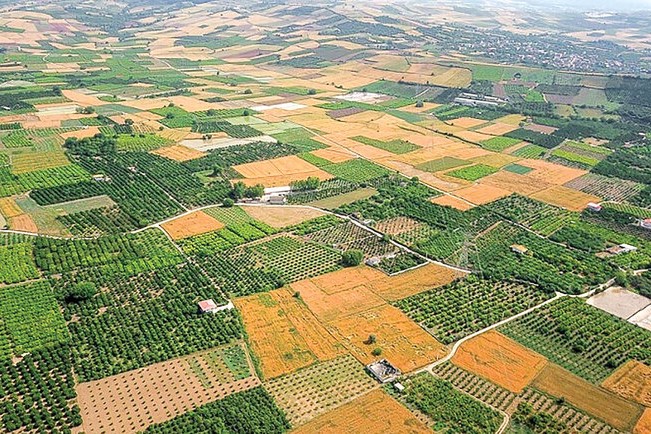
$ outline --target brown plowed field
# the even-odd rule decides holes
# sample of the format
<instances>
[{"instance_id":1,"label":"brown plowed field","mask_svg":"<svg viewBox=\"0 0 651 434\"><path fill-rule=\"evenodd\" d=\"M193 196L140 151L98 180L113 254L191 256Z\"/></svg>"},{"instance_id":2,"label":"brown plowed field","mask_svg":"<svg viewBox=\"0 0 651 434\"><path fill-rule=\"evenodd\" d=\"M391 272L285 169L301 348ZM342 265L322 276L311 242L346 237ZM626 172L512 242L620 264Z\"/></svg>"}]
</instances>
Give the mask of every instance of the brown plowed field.
<instances>
[{"instance_id":1,"label":"brown plowed field","mask_svg":"<svg viewBox=\"0 0 651 434\"><path fill-rule=\"evenodd\" d=\"M555 397L563 397L566 401L584 411L602 420L621 431L631 431L642 412L642 407L624 399L606 390L592 384L554 364L548 364L533 382L532 386Z\"/></svg>"},{"instance_id":2,"label":"brown plowed field","mask_svg":"<svg viewBox=\"0 0 651 434\"><path fill-rule=\"evenodd\" d=\"M426 365L443 357L447 352L445 347L397 308L387 305L383 305L378 307L344 317L337 318L329 323L329 328L355 357L365 365L382 358L386 359L403 372L409 372ZM368 343L368 339L370 335L376 336L376 343ZM377 348L381 349L381 354L377 356L371 353Z\"/></svg>"},{"instance_id":3,"label":"brown plowed field","mask_svg":"<svg viewBox=\"0 0 651 434\"><path fill-rule=\"evenodd\" d=\"M627 399L637 402L651 408L651 367L637 361L632 360L618 368L614 373L603 382L602 386L610 390Z\"/></svg>"},{"instance_id":4,"label":"brown plowed field","mask_svg":"<svg viewBox=\"0 0 651 434\"><path fill-rule=\"evenodd\" d=\"M264 378L272 378L291 372L320 360L328 360L344 353L343 349L302 302L295 298L285 288L267 293L262 293L236 299L234 303L241 312L253 351L260 360Z\"/></svg>"},{"instance_id":5,"label":"brown plowed field","mask_svg":"<svg viewBox=\"0 0 651 434\"><path fill-rule=\"evenodd\" d=\"M513 341L496 331L488 331L462 344L452 359L452 363L468 371L476 374L512 392L518 393L531 383L536 376L543 368L547 362L545 358Z\"/></svg>"},{"instance_id":6,"label":"brown plowed field","mask_svg":"<svg viewBox=\"0 0 651 434\"><path fill-rule=\"evenodd\" d=\"M204 152L184 146L180 145L176 145L172 146L164 147L154 150L151 153L176 161L182 162L200 158L207 154Z\"/></svg>"},{"instance_id":7,"label":"brown plowed field","mask_svg":"<svg viewBox=\"0 0 651 434\"><path fill-rule=\"evenodd\" d=\"M255 219L263 222L275 228L283 228L294 225L325 215L325 213L319 210L311 208L287 207L282 206L274 207L266 206L264 207L252 206L241 207L245 212Z\"/></svg>"},{"instance_id":8,"label":"brown plowed field","mask_svg":"<svg viewBox=\"0 0 651 434\"><path fill-rule=\"evenodd\" d=\"M331 434L350 433L383 434L387 433L398 434L405 434L432 433L430 429L416 418L409 410L381 390L375 390L352 401L318 417L293 431L292 434Z\"/></svg>"},{"instance_id":9,"label":"brown plowed field","mask_svg":"<svg viewBox=\"0 0 651 434\"><path fill-rule=\"evenodd\" d=\"M181 239L202 234L223 228L224 224L202 211L198 211L178 218L162 224L161 227L175 240Z\"/></svg>"},{"instance_id":10,"label":"brown plowed field","mask_svg":"<svg viewBox=\"0 0 651 434\"><path fill-rule=\"evenodd\" d=\"M82 429L88 433L132 433L142 431L151 424L163 422L199 406L225 397L233 393L258 386L261 382L253 374L252 367L249 362L247 377L238 379L227 367L221 355L222 349L215 349L181 358L168 361L94 381L77 385L78 402L83 422Z\"/></svg>"}]
</instances>

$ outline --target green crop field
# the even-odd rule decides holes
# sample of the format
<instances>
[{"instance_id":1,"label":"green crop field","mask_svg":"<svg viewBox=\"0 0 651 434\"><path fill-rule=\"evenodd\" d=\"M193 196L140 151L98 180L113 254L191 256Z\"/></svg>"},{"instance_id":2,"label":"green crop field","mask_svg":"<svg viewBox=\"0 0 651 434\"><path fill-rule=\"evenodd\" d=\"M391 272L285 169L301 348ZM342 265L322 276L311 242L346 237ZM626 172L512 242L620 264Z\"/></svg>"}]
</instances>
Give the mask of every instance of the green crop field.
<instances>
[{"instance_id":1,"label":"green crop field","mask_svg":"<svg viewBox=\"0 0 651 434\"><path fill-rule=\"evenodd\" d=\"M0 356L5 357L10 354L19 355L59 343L69 342L69 334L64 319L59 310L50 285L45 280L23 285L11 286L0 288L0 318L3 324L3 337L0 342L5 341L4 348L0 348Z\"/></svg>"},{"instance_id":2,"label":"green crop field","mask_svg":"<svg viewBox=\"0 0 651 434\"><path fill-rule=\"evenodd\" d=\"M420 149L420 147L411 143L407 141L401 140L383 141L372 139L365 137L361 136L357 136L352 139L367 145L373 146L380 149L388 151L395 154L403 154L411 152Z\"/></svg>"},{"instance_id":3,"label":"green crop field","mask_svg":"<svg viewBox=\"0 0 651 434\"><path fill-rule=\"evenodd\" d=\"M451 171L446 173L447 175L461 179L469 181L475 181L480 179L491 174L495 173L499 170L488 165L479 164Z\"/></svg>"},{"instance_id":4,"label":"green crop field","mask_svg":"<svg viewBox=\"0 0 651 434\"><path fill-rule=\"evenodd\" d=\"M520 142L520 140L507 137L495 137L482 142L481 141L481 146L486 149L497 152L501 152L510 147Z\"/></svg>"},{"instance_id":5,"label":"green crop field","mask_svg":"<svg viewBox=\"0 0 651 434\"><path fill-rule=\"evenodd\" d=\"M629 433L644 431L644 366L651 365L651 333L643 327L651 284L651 233L642 221L651 217L651 55L645 47L651 27L650 5L632 11L613 1L608 16L595 14L599 5L587 1L571 10L522 1L504 5L472 1L404 5L397 2L225 2L197 0L50 1L14 0L2 10L0 62L0 433L58 434L107 432L257 434L436 432L440 434ZM512 359L508 347L473 349L470 341L443 364L456 342L488 328L540 354L549 363L510 371L493 362ZM588 392L580 403L570 391L550 392L542 383L558 365ZM375 379L370 365L383 359L400 370L403 389ZM624 400L631 411L625 425L607 411ZM516 374L532 380L518 390L506 384ZM256 313L248 299L261 299L265 314ZM633 245L636 250L615 255L612 246ZM463 362L469 357L482 365L482 372ZM629 298L635 302L611 302L610 297Z\"/></svg>"}]
</instances>

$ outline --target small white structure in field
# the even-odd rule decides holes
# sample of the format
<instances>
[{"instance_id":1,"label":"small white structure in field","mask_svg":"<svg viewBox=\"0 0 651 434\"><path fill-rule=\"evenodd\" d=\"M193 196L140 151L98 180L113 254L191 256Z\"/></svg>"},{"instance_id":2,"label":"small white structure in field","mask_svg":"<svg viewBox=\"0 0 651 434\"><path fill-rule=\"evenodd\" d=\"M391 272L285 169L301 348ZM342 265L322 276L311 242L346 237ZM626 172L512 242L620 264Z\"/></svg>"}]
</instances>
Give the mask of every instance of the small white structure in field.
<instances>
[{"instance_id":1,"label":"small white structure in field","mask_svg":"<svg viewBox=\"0 0 651 434\"><path fill-rule=\"evenodd\" d=\"M379 266L382 260L382 258L380 257L373 257L366 260L366 265L370 266L371 267L375 267Z\"/></svg>"},{"instance_id":2,"label":"small white structure in field","mask_svg":"<svg viewBox=\"0 0 651 434\"><path fill-rule=\"evenodd\" d=\"M510 246L511 251L517 254L522 255L526 254L528 252L528 248L522 245L515 244Z\"/></svg>"},{"instance_id":3,"label":"small white structure in field","mask_svg":"<svg viewBox=\"0 0 651 434\"><path fill-rule=\"evenodd\" d=\"M401 383L397 382L396 381L393 385L396 391L400 392L398 393L403 393L405 389L405 388Z\"/></svg>"},{"instance_id":4,"label":"small white structure in field","mask_svg":"<svg viewBox=\"0 0 651 434\"><path fill-rule=\"evenodd\" d=\"M619 244L619 245L611 247L607 249L606 248L606 252L611 254L612 255L618 255L633 252L637 250L637 247L631 245L625 244Z\"/></svg>"},{"instance_id":5,"label":"small white structure in field","mask_svg":"<svg viewBox=\"0 0 651 434\"><path fill-rule=\"evenodd\" d=\"M99 182L109 182L111 181L111 177L107 175L103 174L96 174L92 175L92 177L93 180Z\"/></svg>"},{"instance_id":6,"label":"small white structure in field","mask_svg":"<svg viewBox=\"0 0 651 434\"><path fill-rule=\"evenodd\" d=\"M213 313L217 311L218 307L214 301L213 299L209 299L198 302L198 305L200 313Z\"/></svg>"},{"instance_id":7,"label":"small white structure in field","mask_svg":"<svg viewBox=\"0 0 651 434\"><path fill-rule=\"evenodd\" d=\"M401 375L401 371L385 359L380 360L366 366L366 368L371 375L377 379L381 383L386 383L391 382L395 380Z\"/></svg>"},{"instance_id":8,"label":"small white structure in field","mask_svg":"<svg viewBox=\"0 0 651 434\"><path fill-rule=\"evenodd\" d=\"M651 231L651 218L647 218L640 221L640 226L645 229L650 229Z\"/></svg>"},{"instance_id":9,"label":"small white structure in field","mask_svg":"<svg viewBox=\"0 0 651 434\"><path fill-rule=\"evenodd\" d=\"M599 212L602 210L602 206L596 203L591 202L587 204L587 208L591 211L595 212Z\"/></svg>"},{"instance_id":10,"label":"small white structure in field","mask_svg":"<svg viewBox=\"0 0 651 434\"><path fill-rule=\"evenodd\" d=\"M286 196L282 195L271 195L269 198L269 204L274 205L282 205L286 204L287 200Z\"/></svg>"}]
</instances>

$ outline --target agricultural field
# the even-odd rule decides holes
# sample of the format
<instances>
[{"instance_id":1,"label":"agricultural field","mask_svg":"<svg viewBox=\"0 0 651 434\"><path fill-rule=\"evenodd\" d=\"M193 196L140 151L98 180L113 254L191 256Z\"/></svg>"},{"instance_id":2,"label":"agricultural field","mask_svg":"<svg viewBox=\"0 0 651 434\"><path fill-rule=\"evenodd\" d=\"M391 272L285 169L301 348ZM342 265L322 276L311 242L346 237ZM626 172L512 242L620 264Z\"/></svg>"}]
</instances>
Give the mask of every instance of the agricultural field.
<instances>
[{"instance_id":1,"label":"agricultural field","mask_svg":"<svg viewBox=\"0 0 651 434\"><path fill-rule=\"evenodd\" d=\"M579 299L562 299L549 304L533 313L527 315L500 328L500 332L534 350L571 372L593 383L600 383L613 373L616 368L632 359L648 364L651 356L648 347L647 331L594 308ZM608 335L596 331L601 329L611 331Z\"/></svg>"},{"instance_id":2,"label":"agricultural field","mask_svg":"<svg viewBox=\"0 0 651 434\"><path fill-rule=\"evenodd\" d=\"M631 431L642 412L642 407L621 398L612 393L599 388L554 364L548 364L536 378L533 384L534 388L555 397L562 397L570 404L586 412L603 420L613 427L625 432Z\"/></svg>"},{"instance_id":3,"label":"agricultural field","mask_svg":"<svg viewBox=\"0 0 651 434\"><path fill-rule=\"evenodd\" d=\"M141 432L150 425L167 421L190 410L211 402L223 399L231 394L251 389L260 385L260 381L256 378L243 345L237 344L231 346L221 347L182 358L154 364L143 369L108 377L103 379L79 384L76 389L83 422L82 427L86 432L95 432L115 429L125 433Z\"/></svg>"},{"instance_id":4,"label":"agricultural field","mask_svg":"<svg viewBox=\"0 0 651 434\"><path fill-rule=\"evenodd\" d=\"M64 319L59 310L50 286L46 281L39 281L22 285L7 286L0 288L0 318L2 318L3 327L1 339L0 356L7 357L12 355L17 356L61 343L66 343L71 340Z\"/></svg>"},{"instance_id":5,"label":"agricultural field","mask_svg":"<svg viewBox=\"0 0 651 434\"><path fill-rule=\"evenodd\" d=\"M610 177L606 177L598 174L589 173L564 184L564 186L578 190L588 194L598 195L607 201L624 202L640 193L644 188L644 186L635 182Z\"/></svg>"},{"instance_id":6,"label":"agricultural field","mask_svg":"<svg viewBox=\"0 0 651 434\"><path fill-rule=\"evenodd\" d=\"M30 279L34 279L40 276L33 257L33 245L26 243L23 244L15 244L7 246L0 246L0 283L9 284L18 283Z\"/></svg>"},{"instance_id":7,"label":"agricultural field","mask_svg":"<svg viewBox=\"0 0 651 434\"><path fill-rule=\"evenodd\" d=\"M275 208L265 207L245 207L244 210L254 219L262 222L276 229L280 229L301 224L307 221L318 218L326 214L321 211L313 208L291 207L279 207Z\"/></svg>"},{"instance_id":8,"label":"agricultural field","mask_svg":"<svg viewBox=\"0 0 651 434\"><path fill-rule=\"evenodd\" d=\"M497 409L505 412L510 413L514 410L514 406L517 402L517 395L489 381L475 375L449 362L434 367L432 371L436 376L453 384L456 388Z\"/></svg>"},{"instance_id":9,"label":"agricultural field","mask_svg":"<svg viewBox=\"0 0 651 434\"><path fill-rule=\"evenodd\" d=\"M493 433L501 425L503 417L501 414L471 397L460 392L453 387L451 383L426 374L420 374L404 380L405 392L400 398L406 405L417 410L427 416L431 426L455 432Z\"/></svg>"},{"instance_id":10,"label":"agricultural field","mask_svg":"<svg viewBox=\"0 0 651 434\"><path fill-rule=\"evenodd\" d=\"M648 365L632 360L623 365L602 383L603 387L630 401L637 402L648 407L651 401L651 395L649 391L651 387L651 369Z\"/></svg>"},{"instance_id":11,"label":"agricultural field","mask_svg":"<svg viewBox=\"0 0 651 434\"><path fill-rule=\"evenodd\" d=\"M465 280L461 280L439 288L421 293L399 301L394 304L439 340L446 344L456 341L474 332L534 306L551 297L551 294L542 291L534 286L512 282L490 281L483 281L469 277Z\"/></svg>"},{"instance_id":12,"label":"agricultural field","mask_svg":"<svg viewBox=\"0 0 651 434\"><path fill-rule=\"evenodd\" d=\"M354 356L365 365L377 360L379 356L385 358L403 372L410 372L427 364L427 362L440 359L445 353L444 347L396 308L386 305L382 305L378 307L372 308L335 319L329 322L329 330L346 348ZM368 340L371 335L376 336L372 343ZM310 306L310 299L305 302Z\"/></svg>"},{"instance_id":13,"label":"agricultural field","mask_svg":"<svg viewBox=\"0 0 651 434\"><path fill-rule=\"evenodd\" d=\"M429 428L419 420L407 409L396 401L383 391L377 390L368 393L312 420L293 431L297 434L325 433L330 434L335 434L343 432L358 432L362 431L372 434L379 434L389 432L430 433Z\"/></svg>"},{"instance_id":14,"label":"agricultural field","mask_svg":"<svg viewBox=\"0 0 651 434\"><path fill-rule=\"evenodd\" d=\"M331 359L343 353L343 349L299 299L284 289L239 298L234 301L242 315L250 344L254 352L260 361L261 369L265 379L270 379L317 362Z\"/></svg>"},{"instance_id":15,"label":"agricultural field","mask_svg":"<svg viewBox=\"0 0 651 434\"><path fill-rule=\"evenodd\" d=\"M162 224L161 227L169 234L172 239L176 240L194 236L221 229L225 227L223 223L219 221L202 211L197 211L199 212L192 213Z\"/></svg>"},{"instance_id":16,"label":"agricultural field","mask_svg":"<svg viewBox=\"0 0 651 434\"><path fill-rule=\"evenodd\" d=\"M612 15L593 15L594 1L567 8L463 2L331 2L308 4L250 1L236 7L216 1L14 1L0 13L0 432L19 434L144 433L408 433L605 434L650 432L651 297L651 231L651 98L650 19L643 5L635 14L612 1ZM378 382L368 365L383 359L398 369L398 385Z\"/></svg>"},{"instance_id":17,"label":"agricultural field","mask_svg":"<svg viewBox=\"0 0 651 434\"><path fill-rule=\"evenodd\" d=\"M293 426L299 426L341 405L351 401L371 391L376 387L376 383L361 369L361 365L352 356L343 356L332 360L316 364L288 375L282 376L265 383L265 387L274 398Z\"/></svg>"},{"instance_id":18,"label":"agricultural field","mask_svg":"<svg viewBox=\"0 0 651 434\"><path fill-rule=\"evenodd\" d=\"M548 362L544 358L494 331L490 331L474 338L464 343L452 359L453 364L486 379L499 386L514 393L519 393L535 379Z\"/></svg>"},{"instance_id":19,"label":"agricultural field","mask_svg":"<svg viewBox=\"0 0 651 434\"><path fill-rule=\"evenodd\" d=\"M454 170L446 173L447 175L464 180L469 181L476 181L484 177L497 172L497 169L487 165L481 164L477 164L468 167Z\"/></svg>"},{"instance_id":20,"label":"agricultural field","mask_svg":"<svg viewBox=\"0 0 651 434\"><path fill-rule=\"evenodd\" d=\"M557 207L519 195L512 195L502 199L498 200L486 206L486 208L513 222L524 225L528 228L544 236L549 236L562 227L575 217L573 214Z\"/></svg>"},{"instance_id":21,"label":"agricultural field","mask_svg":"<svg viewBox=\"0 0 651 434\"><path fill-rule=\"evenodd\" d=\"M145 432L152 434L160 434L170 432L188 432L194 430L198 426L218 432L224 430L228 427L237 427L235 432L263 432L273 434L286 432L289 428L289 424L284 414L264 388L258 387L253 389L232 394L223 399L202 406L195 409L191 409L185 413L169 421L150 426Z\"/></svg>"}]
</instances>

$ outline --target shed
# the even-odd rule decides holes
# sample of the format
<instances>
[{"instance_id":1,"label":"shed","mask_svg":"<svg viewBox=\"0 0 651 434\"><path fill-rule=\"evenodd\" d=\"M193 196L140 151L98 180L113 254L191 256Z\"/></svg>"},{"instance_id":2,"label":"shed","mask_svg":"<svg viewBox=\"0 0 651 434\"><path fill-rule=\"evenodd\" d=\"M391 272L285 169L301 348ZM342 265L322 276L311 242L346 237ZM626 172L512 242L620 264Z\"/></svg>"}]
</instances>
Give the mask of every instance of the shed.
<instances>
[{"instance_id":1,"label":"shed","mask_svg":"<svg viewBox=\"0 0 651 434\"><path fill-rule=\"evenodd\" d=\"M510 246L511 251L517 254L523 255L527 253L528 252L528 248L522 245L515 244Z\"/></svg>"},{"instance_id":2,"label":"shed","mask_svg":"<svg viewBox=\"0 0 651 434\"><path fill-rule=\"evenodd\" d=\"M640 226L645 229L651 229L651 218L647 218L640 221Z\"/></svg>"},{"instance_id":3,"label":"shed","mask_svg":"<svg viewBox=\"0 0 651 434\"><path fill-rule=\"evenodd\" d=\"M198 305L200 313L211 313L216 311L217 310L217 306L213 299L209 299L198 302Z\"/></svg>"},{"instance_id":4,"label":"shed","mask_svg":"<svg viewBox=\"0 0 651 434\"><path fill-rule=\"evenodd\" d=\"M620 244L606 249L606 252L612 255L618 255L633 252L637 250L637 247L631 245L625 244Z\"/></svg>"},{"instance_id":5,"label":"shed","mask_svg":"<svg viewBox=\"0 0 651 434\"><path fill-rule=\"evenodd\" d=\"M375 267L379 266L382 260L380 257L373 257L366 260L366 265L370 266L371 267Z\"/></svg>"},{"instance_id":6,"label":"shed","mask_svg":"<svg viewBox=\"0 0 651 434\"><path fill-rule=\"evenodd\" d=\"M369 373L374 377L381 383L387 383L395 380L401 375L401 371L385 359L380 360L366 366Z\"/></svg>"},{"instance_id":7,"label":"shed","mask_svg":"<svg viewBox=\"0 0 651 434\"><path fill-rule=\"evenodd\" d=\"M283 205L285 204L287 200L285 196L283 195L271 195L269 198L269 203L273 205Z\"/></svg>"},{"instance_id":8,"label":"shed","mask_svg":"<svg viewBox=\"0 0 651 434\"><path fill-rule=\"evenodd\" d=\"M602 206L596 203L591 202L587 204L587 208L591 211L595 212L599 212L602 210Z\"/></svg>"}]
</instances>

